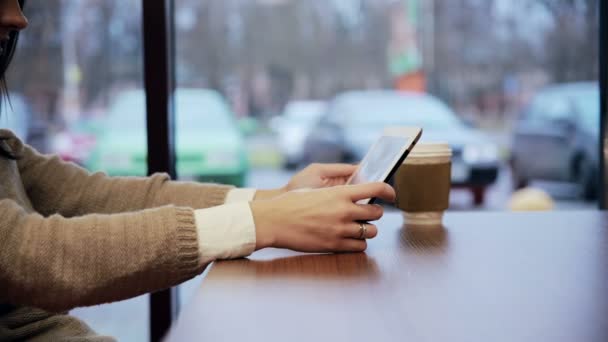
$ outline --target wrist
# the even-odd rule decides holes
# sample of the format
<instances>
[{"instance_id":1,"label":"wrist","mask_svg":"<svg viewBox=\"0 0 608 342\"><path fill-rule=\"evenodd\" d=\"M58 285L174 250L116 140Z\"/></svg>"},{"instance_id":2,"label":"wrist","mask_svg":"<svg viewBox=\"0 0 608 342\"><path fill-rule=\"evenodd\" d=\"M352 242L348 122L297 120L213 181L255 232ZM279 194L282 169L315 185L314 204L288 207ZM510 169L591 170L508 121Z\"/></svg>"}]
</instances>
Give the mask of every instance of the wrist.
<instances>
[{"instance_id":1,"label":"wrist","mask_svg":"<svg viewBox=\"0 0 608 342\"><path fill-rule=\"evenodd\" d=\"M263 202L250 202L250 207L254 221L255 226L256 244L255 249L257 250L275 246L274 226L272 220L273 215L272 210L268 210L266 203L262 201Z\"/></svg>"}]
</instances>

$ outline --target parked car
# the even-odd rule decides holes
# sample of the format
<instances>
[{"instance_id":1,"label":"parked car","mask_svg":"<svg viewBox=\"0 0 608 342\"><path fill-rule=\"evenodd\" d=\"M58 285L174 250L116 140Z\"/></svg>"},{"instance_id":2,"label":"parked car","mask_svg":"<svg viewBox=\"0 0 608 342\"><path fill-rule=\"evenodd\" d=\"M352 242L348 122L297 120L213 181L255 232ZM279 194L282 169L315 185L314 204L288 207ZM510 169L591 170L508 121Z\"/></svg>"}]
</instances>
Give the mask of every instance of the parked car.
<instances>
[{"instance_id":1,"label":"parked car","mask_svg":"<svg viewBox=\"0 0 608 342\"><path fill-rule=\"evenodd\" d=\"M203 181L209 181L243 186L248 169L248 164L244 141L238 128L234 115L223 97L213 90L178 88L176 92L175 100L176 112L176 167L178 175ZM86 164L89 169L104 171L111 175L145 175L147 168L146 162L147 146L146 142L145 99L144 90L131 90L120 94L110 108L110 112L101 137L99 137L95 148Z\"/></svg>"},{"instance_id":2,"label":"parked car","mask_svg":"<svg viewBox=\"0 0 608 342\"><path fill-rule=\"evenodd\" d=\"M103 123L96 119L92 118L81 118L76 121L67 125L61 130L53 134L50 140L50 149L51 153L56 154L62 159L66 161L70 161L80 165L84 165L94 149L99 135L102 131Z\"/></svg>"},{"instance_id":3,"label":"parked car","mask_svg":"<svg viewBox=\"0 0 608 342\"><path fill-rule=\"evenodd\" d=\"M452 186L463 187L472 190L475 205L483 204L486 188L495 182L498 173L499 163L497 148L491 140L479 131L470 127L458 118L451 109L438 99L430 95L386 90L384 91L351 91L339 95L330 103L327 115L323 116L306 140L304 158L308 162L334 162L338 161L359 162L373 142L379 137L386 126L418 126L423 128L422 141L447 141L453 150L452 169Z\"/></svg>"},{"instance_id":4,"label":"parked car","mask_svg":"<svg viewBox=\"0 0 608 342\"><path fill-rule=\"evenodd\" d=\"M589 200L596 198L599 181L599 99L598 82L581 82L549 86L537 93L527 108L523 111L514 130L511 160L514 187L519 188L526 186L529 181L535 179L576 182L580 187L582 197Z\"/></svg>"},{"instance_id":5,"label":"parked car","mask_svg":"<svg viewBox=\"0 0 608 342\"><path fill-rule=\"evenodd\" d=\"M326 103L322 101L293 101L288 103L282 115L275 117L271 125L276 134L279 147L284 158L284 166L289 169L296 168L302 161L302 156L305 139L326 109Z\"/></svg>"}]
</instances>

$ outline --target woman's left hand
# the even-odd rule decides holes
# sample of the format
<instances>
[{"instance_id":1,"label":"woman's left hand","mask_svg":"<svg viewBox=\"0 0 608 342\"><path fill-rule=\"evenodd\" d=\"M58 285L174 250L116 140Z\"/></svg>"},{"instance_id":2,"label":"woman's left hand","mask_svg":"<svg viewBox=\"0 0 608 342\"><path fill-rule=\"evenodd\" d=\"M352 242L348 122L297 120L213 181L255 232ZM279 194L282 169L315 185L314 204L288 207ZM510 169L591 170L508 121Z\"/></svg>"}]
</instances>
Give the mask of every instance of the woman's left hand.
<instances>
[{"instance_id":1,"label":"woman's left hand","mask_svg":"<svg viewBox=\"0 0 608 342\"><path fill-rule=\"evenodd\" d=\"M315 163L310 165L301 171L294 175L287 185L279 189L273 190L257 190L255 198L256 200L273 198L285 192L302 189L315 189L343 185L344 186L357 167L356 165L346 164L321 164Z\"/></svg>"},{"instance_id":2,"label":"woman's left hand","mask_svg":"<svg viewBox=\"0 0 608 342\"><path fill-rule=\"evenodd\" d=\"M340 185L345 185L349 178L356 169L357 165L343 164L320 164L316 163L310 165L292 177L289 183L285 187L286 191L291 191L301 189L315 189L335 186Z\"/></svg>"}]
</instances>

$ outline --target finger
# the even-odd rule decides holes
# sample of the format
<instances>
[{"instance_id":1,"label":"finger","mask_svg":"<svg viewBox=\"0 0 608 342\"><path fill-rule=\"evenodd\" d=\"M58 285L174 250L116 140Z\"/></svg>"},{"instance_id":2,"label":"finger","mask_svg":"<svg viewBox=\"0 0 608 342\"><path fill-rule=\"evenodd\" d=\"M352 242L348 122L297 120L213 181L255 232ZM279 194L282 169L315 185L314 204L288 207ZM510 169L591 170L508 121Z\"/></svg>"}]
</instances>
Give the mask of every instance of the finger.
<instances>
[{"instance_id":1,"label":"finger","mask_svg":"<svg viewBox=\"0 0 608 342\"><path fill-rule=\"evenodd\" d=\"M339 243L338 248L336 251L341 252L361 252L365 251L367 247L367 243L366 240L354 239L344 239Z\"/></svg>"},{"instance_id":2,"label":"finger","mask_svg":"<svg viewBox=\"0 0 608 342\"><path fill-rule=\"evenodd\" d=\"M396 194L393 188L389 185L385 183L379 182L372 182L374 183L369 183L352 185L348 185L344 187L348 197L351 201L355 202L364 199L372 198L376 197L381 199L387 202L394 202Z\"/></svg>"},{"instance_id":3,"label":"finger","mask_svg":"<svg viewBox=\"0 0 608 342\"><path fill-rule=\"evenodd\" d=\"M357 222L351 223L347 225L342 235L343 237L353 239L361 239L361 226ZM362 239L371 239L377 236L378 232L377 227L373 224L366 223L362 223L365 228L365 233Z\"/></svg>"},{"instance_id":4,"label":"finger","mask_svg":"<svg viewBox=\"0 0 608 342\"><path fill-rule=\"evenodd\" d=\"M343 177L347 177L351 175L356 170L357 166L349 164L319 164L319 168L320 176L326 178Z\"/></svg>"},{"instance_id":5,"label":"finger","mask_svg":"<svg viewBox=\"0 0 608 342\"><path fill-rule=\"evenodd\" d=\"M381 206L373 204L372 205L366 204L353 204L352 210L349 214L348 220L359 221L373 221L377 220L381 218L383 214L383 209Z\"/></svg>"},{"instance_id":6,"label":"finger","mask_svg":"<svg viewBox=\"0 0 608 342\"><path fill-rule=\"evenodd\" d=\"M349 177L334 177L332 178L324 178L323 181L324 186L328 187L333 186L344 185L348 181Z\"/></svg>"}]
</instances>

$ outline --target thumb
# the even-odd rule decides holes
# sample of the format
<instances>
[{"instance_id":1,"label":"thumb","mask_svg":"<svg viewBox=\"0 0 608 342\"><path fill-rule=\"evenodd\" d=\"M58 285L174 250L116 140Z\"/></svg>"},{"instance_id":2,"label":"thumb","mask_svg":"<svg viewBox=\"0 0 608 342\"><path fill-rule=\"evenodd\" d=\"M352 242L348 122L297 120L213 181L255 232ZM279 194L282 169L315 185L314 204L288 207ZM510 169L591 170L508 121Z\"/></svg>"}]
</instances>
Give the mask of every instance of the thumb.
<instances>
[{"instance_id":1,"label":"thumb","mask_svg":"<svg viewBox=\"0 0 608 342\"><path fill-rule=\"evenodd\" d=\"M355 202L364 199L376 197L388 202L394 202L396 195L394 189L389 185L385 183L381 182L374 182L372 183L368 183L352 185L348 185L344 187L346 194L351 201Z\"/></svg>"}]
</instances>

